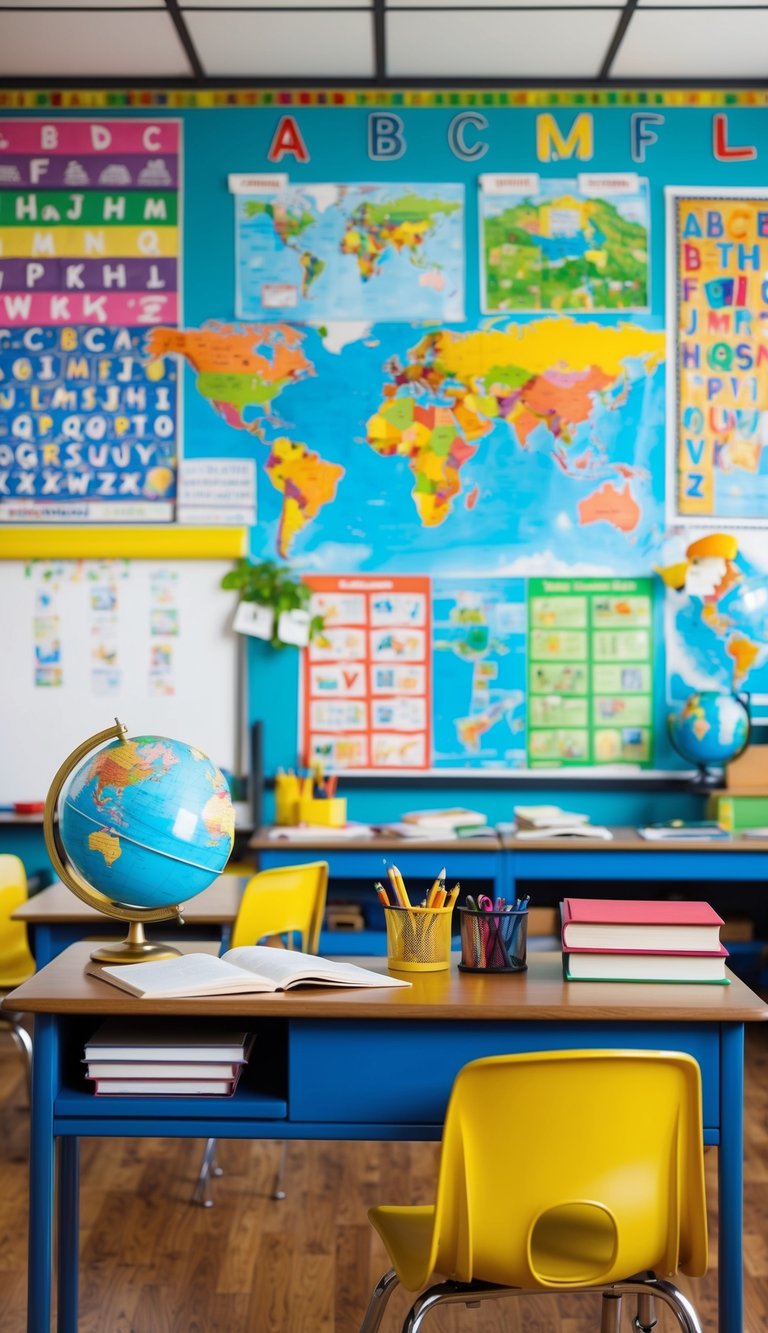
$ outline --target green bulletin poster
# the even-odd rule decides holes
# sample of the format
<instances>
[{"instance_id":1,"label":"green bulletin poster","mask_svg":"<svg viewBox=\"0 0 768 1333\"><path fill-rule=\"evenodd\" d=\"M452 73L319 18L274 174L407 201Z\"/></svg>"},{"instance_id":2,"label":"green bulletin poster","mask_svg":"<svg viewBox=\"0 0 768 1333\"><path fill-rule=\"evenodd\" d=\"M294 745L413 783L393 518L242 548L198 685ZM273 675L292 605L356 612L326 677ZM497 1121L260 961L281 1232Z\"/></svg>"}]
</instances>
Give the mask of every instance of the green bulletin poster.
<instances>
[{"instance_id":1,"label":"green bulletin poster","mask_svg":"<svg viewBox=\"0 0 768 1333\"><path fill-rule=\"evenodd\" d=\"M652 579L559 579L535 578L528 581L528 764L533 768L626 763L648 768L652 761Z\"/></svg>"}]
</instances>

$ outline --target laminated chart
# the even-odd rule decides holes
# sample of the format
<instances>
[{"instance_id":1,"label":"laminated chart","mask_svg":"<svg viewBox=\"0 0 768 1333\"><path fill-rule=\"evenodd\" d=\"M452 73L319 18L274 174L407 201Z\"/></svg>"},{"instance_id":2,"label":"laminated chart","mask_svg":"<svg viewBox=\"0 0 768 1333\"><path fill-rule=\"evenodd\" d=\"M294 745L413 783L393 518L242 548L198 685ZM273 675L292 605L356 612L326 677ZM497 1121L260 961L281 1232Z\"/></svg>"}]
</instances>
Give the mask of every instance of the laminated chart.
<instances>
[{"instance_id":1,"label":"laminated chart","mask_svg":"<svg viewBox=\"0 0 768 1333\"><path fill-rule=\"evenodd\" d=\"M528 755L530 768L630 764L649 768L652 760L653 671L652 595L654 583L649 579L540 579L528 581Z\"/></svg>"},{"instance_id":2,"label":"laminated chart","mask_svg":"<svg viewBox=\"0 0 768 1333\"><path fill-rule=\"evenodd\" d=\"M300 731L303 765L321 764L326 770L423 770L429 767L431 748L430 581L425 577L382 578L315 576L305 578L313 590L312 611L324 615L324 627L303 654Z\"/></svg>"},{"instance_id":3,"label":"laminated chart","mask_svg":"<svg viewBox=\"0 0 768 1333\"><path fill-rule=\"evenodd\" d=\"M387 184L286 183L278 189L260 189L257 177L230 175L230 187L235 197L236 313L241 320L288 319L299 322L351 321L458 320L464 319L464 186L457 183L423 184Z\"/></svg>"},{"instance_id":4,"label":"laminated chart","mask_svg":"<svg viewBox=\"0 0 768 1333\"><path fill-rule=\"evenodd\" d=\"M535 173L480 176L481 308L484 313L523 311L573 311L585 313L648 309L650 305L648 268L650 212L648 181L631 174L583 173L574 178L541 178Z\"/></svg>"},{"instance_id":5,"label":"laminated chart","mask_svg":"<svg viewBox=\"0 0 768 1333\"><path fill-rule=\"evenodd\" d=\"M667 188L668 284L667 321L673 394L668 406L667 467L668 523L768 526L768 353L764 333L768 296L768 194L765 190L729 189L689 189Z\"/></svg>"},{"instance_id":6,"label":"laminated chart","mask_svg":"<svg viewBox=\"0 0 768 1333\"><path fill-rule=\"evenodd\" d=\"M146 332L155 325L176 326L180 316L180 171L181 125L178 120L0 120L0 521L85 522L172 521L176 488L176 364L146 356Z\"/></svg>"}]
</instances>

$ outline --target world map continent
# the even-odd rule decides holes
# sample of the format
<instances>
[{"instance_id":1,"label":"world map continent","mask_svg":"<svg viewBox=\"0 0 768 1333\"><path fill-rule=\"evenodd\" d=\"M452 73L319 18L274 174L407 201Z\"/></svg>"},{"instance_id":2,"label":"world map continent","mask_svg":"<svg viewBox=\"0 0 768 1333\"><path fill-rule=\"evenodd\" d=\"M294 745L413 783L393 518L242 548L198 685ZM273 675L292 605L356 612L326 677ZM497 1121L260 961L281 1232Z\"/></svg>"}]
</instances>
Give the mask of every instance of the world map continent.
<instances>
[{"instance_id":1,"label":"world map continent","mask_svg":"<svg viewBox=\"0 0 768 1333\"><path fill-rule=\"evenodd\" d=\"M148 353L154 358L171 353L183 356L196 374L196 388L231 428L247 431L263 442L267 425L280 427L283 423L273 413L273 403L285 389L316 373L314 367L301 348L306 333L286 324L244 326L213 323L195 331L157 327L149 334ZM289 555L294 538L318 513L322 506L333 501L345 468L324 460L302 442L281 435L271 443L265 466L266 476L283 498L277 538L277 550L282 559Z\"/></svg>"},{"instance_id":2,"label":"world map continent","mask_svg":"<svg viewBox=\"0 0 768 1333\"><path fill-rule=\"evenodd\" d=\"M444 522L461 490L460 468L477 453L478 443L501 423L510 428L514 442L526 450L535 432L544 428L554 464L568 476L580 479L593 477L602 483L577 504L580 525L603 521L626 533L637 527L641 512L630 483L643 469L614 459L595 442L581 449L579 429L591 421L597 399L611 412L623 406L630 381L641 375L651 375L664 357L664 334L628 324L615 327L560 318L467 333L440 330L426 334L408 353L405 360L392 363L382 403L366 427L369 445L382 455L406 455L414 478L412 497L421 522L429 527Z\"/></svg>"},{"instance_id":3,"label":"world map continent","mask_svg":"<svg viewBox=\"0 0 768 1333\"><path fill-rule=\"evenodd\" d=\"M427 530L445 524L459 498L468 510L478 504L478 486L465 484L462 471L492 433L524 452L544 448L553 467L568 479L591 486L575 506L579 526L603 522L624 536L636 531L643 512L633 484L649 473L635 462L616 457L600 429L607 416L619 419L633 385L651 379L664 358L664 334L632 324L610 326L561 317L466 332L439 328L423 333L405 353L384 359L385 380L378 409L361 421L364 442L380 457L405 458L413 479L411 496L420 525ZM195 373L197 390L229 427L246 432L266 447L265 475L282 499L275 543L279 557L287 559L298 536L335 500L348 468L327 458L303 441L290 438L276 400L318 374L304 347L308 338L324 337L321 332L284 323L231 324L211 322L198 330L156 327L148 335L148 356L181 355ZM383 367L380 353L371 374L345 370L344 349L331 359L339 382L328 385L328 400L347 401L349 384L365 386ZM339 438L318 419L318 431L327 430L332 448L353 447L354 427ZM376 356L376 340L356 343Z\"/></svg>"}]
</instances>

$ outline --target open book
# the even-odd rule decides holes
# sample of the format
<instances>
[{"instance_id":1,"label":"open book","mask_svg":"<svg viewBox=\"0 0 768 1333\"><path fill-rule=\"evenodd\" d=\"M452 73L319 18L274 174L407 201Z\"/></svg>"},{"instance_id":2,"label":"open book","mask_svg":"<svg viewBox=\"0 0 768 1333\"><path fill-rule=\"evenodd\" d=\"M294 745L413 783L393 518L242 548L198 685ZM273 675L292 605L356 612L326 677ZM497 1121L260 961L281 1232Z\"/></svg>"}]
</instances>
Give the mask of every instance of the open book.
<instances>
[{"instance_id":1,"label":"open book","mask_svg":"<svg viewBox=\"0 0 768 1333\"><path fill-rule=\"evenodd\" d=\"M108 982L140 998L168 998L280 991L299 986L382 987L400 987L411 982L369 970L348 962L331 961L318 956L266 946L255 945L235 947L220 957L205 953L189 953L167 960L116 966L107 966L92 962L86 964L86 973Z\"/></svg>"}]
</instances>

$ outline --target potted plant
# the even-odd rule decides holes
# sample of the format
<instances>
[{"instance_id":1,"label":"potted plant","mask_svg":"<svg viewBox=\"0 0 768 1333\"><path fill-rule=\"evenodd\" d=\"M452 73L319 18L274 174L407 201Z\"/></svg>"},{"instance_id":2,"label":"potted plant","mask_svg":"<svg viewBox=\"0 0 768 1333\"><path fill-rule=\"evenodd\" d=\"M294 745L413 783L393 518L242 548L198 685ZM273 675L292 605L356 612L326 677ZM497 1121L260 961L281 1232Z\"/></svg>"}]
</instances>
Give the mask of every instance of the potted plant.
<instances>
[{"instance_id":1,"label":"potted plant","mask_svg":"<svg viewBox=\"0 0 768 1333\"><path fill-rule=\"evenodd\" d=\"M221 582L221 588L238 591L240 599L234 622L234 629L268 641L277 648L287 645L305 646L323 626L323 617L310 614L311 588L287 566L280 566L270 559L255 563L244 557L238 560L233 570L224 575Z\"/></svg>"}]
</instances>

